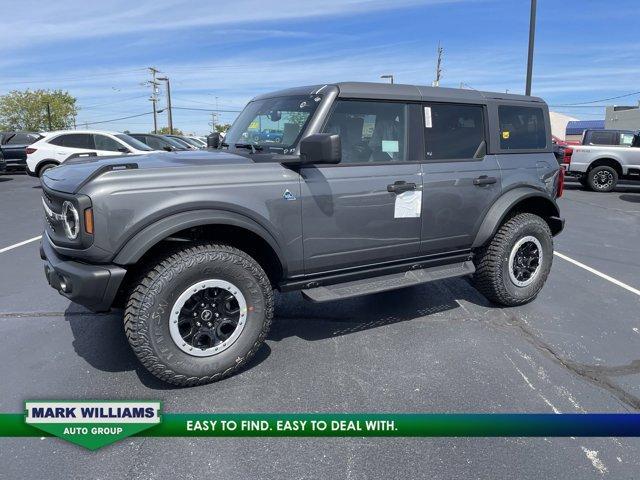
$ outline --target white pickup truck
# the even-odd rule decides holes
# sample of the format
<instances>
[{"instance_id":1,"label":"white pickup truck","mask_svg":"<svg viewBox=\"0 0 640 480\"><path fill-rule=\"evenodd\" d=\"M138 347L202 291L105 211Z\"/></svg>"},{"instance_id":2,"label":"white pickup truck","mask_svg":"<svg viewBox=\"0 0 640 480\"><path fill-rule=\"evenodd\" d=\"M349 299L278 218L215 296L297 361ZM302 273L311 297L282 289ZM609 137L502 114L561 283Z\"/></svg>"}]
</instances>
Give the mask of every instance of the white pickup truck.
<instances>
[{"instance_id":1,"label":"white pickup truck","mask_svg":"<svg viewBox=\"0 0 640 480\"><path fill-rule=\"evenodd\" d=\"M613 190L620 179L633 179L640 180L640 133L631 134L617 145L592 145L586 144L569 146L565 149L562 161L566 175L577 177L582 185L598 192L609 192Z\"/></svg>"}]
</instances>

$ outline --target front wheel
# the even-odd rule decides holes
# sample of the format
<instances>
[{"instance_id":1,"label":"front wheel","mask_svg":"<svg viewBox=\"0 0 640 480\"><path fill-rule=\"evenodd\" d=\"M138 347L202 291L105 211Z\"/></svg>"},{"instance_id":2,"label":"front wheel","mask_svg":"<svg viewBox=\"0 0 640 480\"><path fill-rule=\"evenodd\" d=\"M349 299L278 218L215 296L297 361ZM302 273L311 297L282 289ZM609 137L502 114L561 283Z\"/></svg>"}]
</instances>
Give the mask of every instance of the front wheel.
<instances>
[{"instance_id":1,"label":"front wheel","mask_svg":"<svg viewBox=\"0 0 640 480\"><path fill-rule=\"evenodd\" d=\"M493 302L507 306L515 306L527 303L535 298L543 287L552 265L553 253L553 239L548 225L541 217L527 212L516 215L503 224L488 245L476 252L474 261L476 268L474 276L474 284L483 295Z\"/></svg>"},{"instance_id":2,"label":"front wheel","mask_svg":"<svg viewBox=\"0 0 640 480\"><path fill-rule=\"evenodd\" d=\"M155 376L169 383L182 386L189 386L211 382L235 373L254 355L266 337L273 315L273 290L265 273L258 263L245 253L227 245L206 244L183 249L160 260L133 289L126 306L124 321L126 335L134 352L145 367Z\"/></svg>"}]
</instances>

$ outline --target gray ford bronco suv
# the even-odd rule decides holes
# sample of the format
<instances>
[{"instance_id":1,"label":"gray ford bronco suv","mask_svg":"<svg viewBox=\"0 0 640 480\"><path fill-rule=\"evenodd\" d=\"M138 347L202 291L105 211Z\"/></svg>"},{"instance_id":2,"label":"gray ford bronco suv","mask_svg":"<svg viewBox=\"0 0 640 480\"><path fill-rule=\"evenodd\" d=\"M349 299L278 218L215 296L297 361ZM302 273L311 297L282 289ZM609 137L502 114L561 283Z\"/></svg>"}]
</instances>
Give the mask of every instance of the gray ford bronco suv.
<instances>
[{"instance_id":1,"label":"gray ford bronco suv","mask_svg":"<svg viewBox=\"0 0 640 480\"><path fill-rule=\"evenodd\" d=\"M178 385L193 385L217 380L237 371L259 350L273 319L274 291L300 290L305 298L315 302L333 301L458 276L472 276L477 289L493 302L508 306L524 304L537 296L553 264L553 237L564 228L555 199L561 194L563 177L553 153L547 105L540 98L457 89L349 82L296 88L258 96L245 107L222 142L213 135L209 151L159 152L145 155L78 159L46 172L42 179L46 223L40 252L49 284L70 300L96 311L124 307L124 330L132 348L144 366L160 379Z\"/></svg>"}]
</instances>

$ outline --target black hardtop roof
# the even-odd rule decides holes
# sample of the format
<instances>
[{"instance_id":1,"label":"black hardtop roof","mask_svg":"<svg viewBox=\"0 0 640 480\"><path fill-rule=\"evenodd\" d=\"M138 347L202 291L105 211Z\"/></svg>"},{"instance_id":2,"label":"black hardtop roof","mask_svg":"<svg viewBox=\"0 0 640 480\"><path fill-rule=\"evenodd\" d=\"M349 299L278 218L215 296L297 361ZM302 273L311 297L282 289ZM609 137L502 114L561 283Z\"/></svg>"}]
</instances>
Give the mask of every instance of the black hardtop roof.
<instances>
[{"instance_id":1,"label":"black hardtop roof","mask_svg":"<svg viewBox=\"0 0 640 480\"><path fill-rule=\"evenodd\" d=\"M329 87L337 87L339 97L346 98L381 99L415 101L439 101L484 102L488 100L499 100L544 103L541 98L531 96L494 92L487 92L470 89L437 87L369 82L339 82L339 83L304 86L291 88L263 94L256 97L252 100L291 95L309 95L320 93Z\"/></svg>"}]
</instances>

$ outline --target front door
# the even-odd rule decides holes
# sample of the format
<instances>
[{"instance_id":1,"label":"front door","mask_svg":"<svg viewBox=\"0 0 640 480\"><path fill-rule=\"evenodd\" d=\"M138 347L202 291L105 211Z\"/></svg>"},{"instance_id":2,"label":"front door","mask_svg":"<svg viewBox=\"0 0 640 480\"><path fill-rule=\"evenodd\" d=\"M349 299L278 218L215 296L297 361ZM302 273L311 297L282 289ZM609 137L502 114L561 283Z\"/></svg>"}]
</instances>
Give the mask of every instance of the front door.
<instances>
[{"instance_id":1,"label":"front door","mask_svg":"<svg viewBox=\"0 0 640 480\"><path fill-rule=\"evenodd\" d=\"M481 105L433 103L423 105L425 158L422 164L423 184L423 201L421 254L432 254L467 249L472 245L475 235L486 212L501 193L501 176L499 166L494 156L486 154L486 118L485 107Z\"/></svg>"},{"instance_id":2,"label":"front door","mask_svg":"<svg viewBox=\"0 0 640 480\"><path fill-rule=\"evenodd\" d=\"M302 220L305 269L307 274L386 262L417 256L420 244L422 183L419 161L409 161L411 156L408 139L408 106L401 103L340 100L334 107L323 131L340 134L342 146L342 160L340 164L311 166L301 169Z\"/></svg>"}]
</instances>

